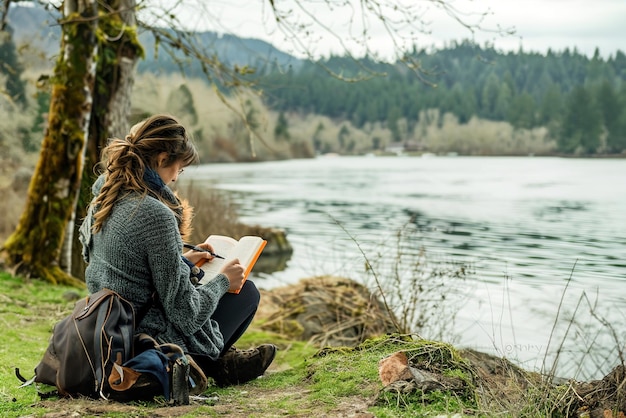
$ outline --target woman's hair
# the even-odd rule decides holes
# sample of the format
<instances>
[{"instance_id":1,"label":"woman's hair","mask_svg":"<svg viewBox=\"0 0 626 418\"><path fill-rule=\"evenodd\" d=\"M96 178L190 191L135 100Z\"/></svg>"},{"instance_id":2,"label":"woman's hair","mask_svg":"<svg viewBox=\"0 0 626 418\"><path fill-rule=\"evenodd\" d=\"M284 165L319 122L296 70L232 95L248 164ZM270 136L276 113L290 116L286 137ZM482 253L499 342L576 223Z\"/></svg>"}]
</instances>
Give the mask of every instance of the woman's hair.
<instances>
[{"instance_id":1,"label":"woman's hair","mask_svg":"<svg viewBox=\"0 0 626 418\"><path fill-rule=\"evenodd\" d=\"M180 201L173 202L168 199L164 199L158 191L151 190L144 177L147 168L155 170L158 166L158 158L161 153L167 152L168 156L164 163L165 168L180 161L183 167L198 161L198 154L185 129L174 117L167 115L154 115L136 124L130 129L130 133L123 139L113 138L103 150L101 160L98 166L98 170L105 173L105 180L99 194L93 202L95 209L93 228L94 233L100 231L104 222L110 214L114 204L118 199L133 191L145 195L149 193L160 200L173 210L179 218L182 209Z\"/></svg>"}]
</instances>

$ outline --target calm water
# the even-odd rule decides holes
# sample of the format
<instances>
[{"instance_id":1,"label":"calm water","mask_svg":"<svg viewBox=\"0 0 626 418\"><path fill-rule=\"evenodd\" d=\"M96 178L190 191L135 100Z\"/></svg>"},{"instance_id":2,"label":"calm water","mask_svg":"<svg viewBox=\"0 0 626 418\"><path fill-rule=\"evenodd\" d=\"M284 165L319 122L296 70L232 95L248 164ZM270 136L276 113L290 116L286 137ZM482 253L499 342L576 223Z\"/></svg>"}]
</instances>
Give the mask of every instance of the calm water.
<instances>
[{"instance_id":1,"label":"calm water","mask_svg":"<svg viewBox=\"0 0 626 418\"><path fill-rule=\"evenodd\" d=\"M560 375L584 379L601 377L617 364L617 349L623 349L626 289L626 160L590 160L586 159L443 157L420 158L398 157L339 157L250 164L208 165L191 169L184 177L207 181L207 185L231 192L244 222L284 228L295 251L284 271L255 275L256 284L267 289L318 274L339 274L366 282L365 257L383 261L388 253L393 258L397 232L412 227L405 246L424 249L431 264L468 265L466 280L449 280L446 304L438 308L430 320L433 326L424 330L455 344L505 356L530 369L555 368Z\"/></svg>"}]
</instances>

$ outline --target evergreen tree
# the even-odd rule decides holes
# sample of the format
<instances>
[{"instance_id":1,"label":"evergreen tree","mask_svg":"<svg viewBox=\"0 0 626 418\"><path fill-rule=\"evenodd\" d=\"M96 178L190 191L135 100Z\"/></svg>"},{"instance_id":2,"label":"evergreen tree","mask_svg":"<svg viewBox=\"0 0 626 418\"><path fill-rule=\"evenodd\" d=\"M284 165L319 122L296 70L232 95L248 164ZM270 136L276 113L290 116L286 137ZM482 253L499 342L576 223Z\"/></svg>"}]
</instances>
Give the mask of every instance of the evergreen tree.
<instances>
[{"instance_id":1,"label":"evergreen tree","mask_svg":"<svg viewBox=\"0 0 626 418\"><path fill-rule=\"evenodd\" d=\"M557 84L552 84L547 90L541 99L538 115L538 123L542 125L549 125L551 121L558 121L562 113L563 105L563 100L561 90Z\"/></svg>"},{"instance_id":2,"label":"evergreen tree","mask_svg":"<svg viewBox=\"0 0 626 418\"><path fill-rule=\"evenodd\" d=\"M602 130L602 118L599 109L592 96L584 86L580 85L574 89L567 99L565 113L558 141L559 150L566 153L591 154L596 153L600 145L600 137Z\"/></svg>"},{"instance_id":3,"label":"evergreen tree","mask_svg":"<svg viewBox=\"0 0 626 418\"><path fill-rule=\"evenodd\" d=\"M387 118L387 128L391 131L394 142L398 142L402 140L401 136L400 131L398 124L398 120L400 119L401 115L400 109L396 106L392 106L389 111Z\"/></svg>"},{"instance_id":4,"label":"evergreen tree","mask_svg":"<svg viewBox=\"0 0 626 418\"><path fill-rule=\"evenodd\" d=\"M608 152L620 153L624 148L623 140L624 134L621 128L621 116L625 113L626 109L613 88L609 82L605 80L597 90L596 98L606 131L606 147Z\"/></svg>"},{"instance_id":5,"label":"evergreen tree","mask_svg":"<svg viewBox=\"0 0 626 418\"><path fill-rule=\"evenodd\" d=\"M481 115L489 119L496 119L498 102L498 98L500 90L500 83L498 79L495 74L491 74L487 79L485 84L482 90L481 102Z\"/></svg>"},{"instance_id":6,"label":"evergreen tree","mask_svg":"<svg viewBox=\"0 0 626 418\"><path fill-rule=\"evenodd\" d=\"M512 93L509 87L506 83L502 83L499 89L497 97L493 111L493 117L497 120L505 120L507 115L509 114L510 107L512 103Z\"/></svg>"},{"instance_id":7,"label":"evergreen tree","mask_svg":"<svg viewBox=\"0 0 626 418\"><path fill-rule=\"evenodd\" d=\"M602 59L598 48L595 48L594 55L587 65L586 74L586 85L595 85L609 79L613 79L612 68L606 65Z\"/></svg>"},{"instance_id":8,"label":"evergreen tree","mask_svg":"<svg viewBox=\"0 0 626 418\"><path fill-rule=\"evenodd\" d=\"M508 110L507 119L515 128L531 129L535 125L534 114L536 107L533 99L531 95L527 93L524 93L513 98L511 105Z\"/></svg>"},{"instance_id":9,"label":"evergreen tree","mask_svg":"<svg viewBox=\"0 0 626 418\"><path fill-rule=\"evenodd\" d=\"M288 126L288 122L285 116L284 112L280 112L274 131L274 136L277 141L283 141L288 142L290 138L290 135Z\"/></svg>"},{"instance_id":10,"label":"evergreen tree","mask_svg":"<svg viewBox=\"0 0 626 418\"><path fill-rule=\"evenodd\" d=\"M515 84L511 71L507 69L504 73L503 78L502 76L502 81L508 88L511 94L512 95L516 95L518 90L516 85Z\"/></svg>"},{"instance_id":11,"label":"evergreen tree","mask_svg":"<svg viewBox=\"0 0 626 418\"><path fill-rule=\"evenodd\" d=\"M0 74L6 77L5 85L3 93L10 98L9 99L23 108L27 105L25 90L25 84L21 77L23 70L21 63L19 62L14 43L11 36L12 30L8 25L6 31L0 31Z\"/></svg>"},{"instance_id":12,"label":"evergreen tree","mask_svg":"<svg viewBox=\"0 0 626 418\"><path fill-rule=\"evenodd\" d=\"M611 58L607 63L613 70L616 78L622 80L626 80L626 54L621 51L617 51L615 57Z\"/></svg>"}]
</instances>

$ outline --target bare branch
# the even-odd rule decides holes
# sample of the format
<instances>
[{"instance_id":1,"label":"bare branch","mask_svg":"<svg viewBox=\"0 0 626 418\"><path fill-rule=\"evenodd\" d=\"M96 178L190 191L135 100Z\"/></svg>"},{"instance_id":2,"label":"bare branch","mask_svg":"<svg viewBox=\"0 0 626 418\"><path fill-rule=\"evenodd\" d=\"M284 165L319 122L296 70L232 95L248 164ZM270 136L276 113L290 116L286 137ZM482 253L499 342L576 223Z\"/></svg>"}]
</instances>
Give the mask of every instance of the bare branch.
<instances>
[{"instance_id":1,"label":"bare branch","mask_svg":"<svg viewBox=\"0 0 626 418\"><path fill-rule=\"evenodd\" d=\"M0 32L2 32L6 30L8 16L10 4L11 4L11 0L0 0Z\"/></svg>"},{"instance_id":2,"label":"bare branch","mask_svg":"<svg viewBox=\"0 0 626 418\"><path fill-rule=\"evenodd\" d=\"M269 2L273 13L275 26L295 48L296 52L300 53L312 60L316 60L316 46L325 35L329 37L337 44L336 53L346 55L356 60L359 55L370 57L378 60L385 59L404 63L419 76L429 74L419 63L411 58L414 49L423 36L432 34L431 26L433 22L428 20L429 12L438 10L468 31L472 37L477 32L492 32L503 36L515 33L513 28L502 29L498 26L491 28L485 25L485 18L493 13L489 10L482 12L468 12L457 6L453 0L426 0L419 2L400 0L361 0L357 2L349 0L295 0L290 2ZM372 44L373 38L379 32L383 32L390 45L388 57L381 57ZM375 74L375 72L363 67L364 74ZM329 14L335 27L330 26ZM341 25L341 31L337 29L337 24Z\"/></svg>"}]
</instances>

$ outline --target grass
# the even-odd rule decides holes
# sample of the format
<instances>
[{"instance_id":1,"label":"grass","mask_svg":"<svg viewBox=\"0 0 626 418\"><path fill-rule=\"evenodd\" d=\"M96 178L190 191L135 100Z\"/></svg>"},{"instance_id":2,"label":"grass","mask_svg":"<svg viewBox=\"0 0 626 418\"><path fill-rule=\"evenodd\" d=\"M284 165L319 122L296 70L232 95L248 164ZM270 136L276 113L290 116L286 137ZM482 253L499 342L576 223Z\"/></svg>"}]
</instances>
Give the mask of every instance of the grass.
<instances>
[{"instance_id":1,"label":"grass","mask_svg":"<svg viewBox=\"0 0 626 418\"><path fill-rule=\"evenodd\" d=\"M354 347L319 347L262 329L265 318L257 318L236 346L243 348L267 342L275 343L279 348L276 359L264 377L245 384L226 388L209 387L201 399L193 399L190 405L173 406L158 398L151 402L122 403L102 400L52 398L42 401L33 385L22 388L14 373L16 367L25 376L30 378L46 347L54 324L71 311L77 298L84 296L85 291L32 280L25 280L0 271L0 371L0 417L57 417L61 416L102 417L217 417L276 417L345 416L382 417L468 416L481 417L555 417L578 416L582 406L605 414L600 416L620 416L624 394L622 388L626 372L617 367L610 377L598 382L566 382L556 386L538 374L524 371L503 359L476 352L460 351L446 343L415 338L409 335L391 334L368 339ZM433 380L403 379L383 387L378 367L382 360L397 352L404 353L411 366L417 370L439 376L436 389L426 388ZM599 394L598 399L589 398Z\"/></svg>"},{"instance_id":2,"label":"grass","mask_svg":"<svg viewBox=\"0 0 626 418\"><path fill-rule=\"evenodd\" d=\"M0 327L0 335L3 343L0 347L0 416L23 416L41 409L30 406L39 399L33 387L22 389L17 388L19 382L14 373L16 366L29 378L35 366L41 357L54 323L71 310L73 303L65 301L63 297L64 292L76 290L60 286L56 287L37 281L24 281L3 272L0 276L1 299L0 310L1 314Z\"/></svg>"},{"instance_id":3,"label":"grass","mask_svg":"<svg viewBox=\"0 0 626 418\"><path fill-rule=\"evenodd\" d=\"M378 371L378 361L410 343L391 339L369 340L355 348L320 349L301 341L291 341L278 334L262 331L256 322L238 343L241 348L270 341L280 346L277 358L265 377L246 384L227 388L210 387L205 394L206 400L187 406L172 407L161 401L124 404L99 400L40 400L34 385L21 388L13 371L17 367L26 378L31 376L45 349L54 324L71 311L75 302L69 296L82 297L85 291L32 280L28 281L0 272L1 303L0 352L0 417L36 417L54 413L63 416L75 413L84 416L124 417L129 416L183 416L187 417L228 415L233 416L302 416L325 415L342 416L360 411L383 417L407 416L421 416L437 411L458 412L468 405L441 394L422 399L417 403L407 397L402 402L397 394L383 393ZM415 346L410 350L419 351L419 347Z\"/></svg>"}]
</instances>

